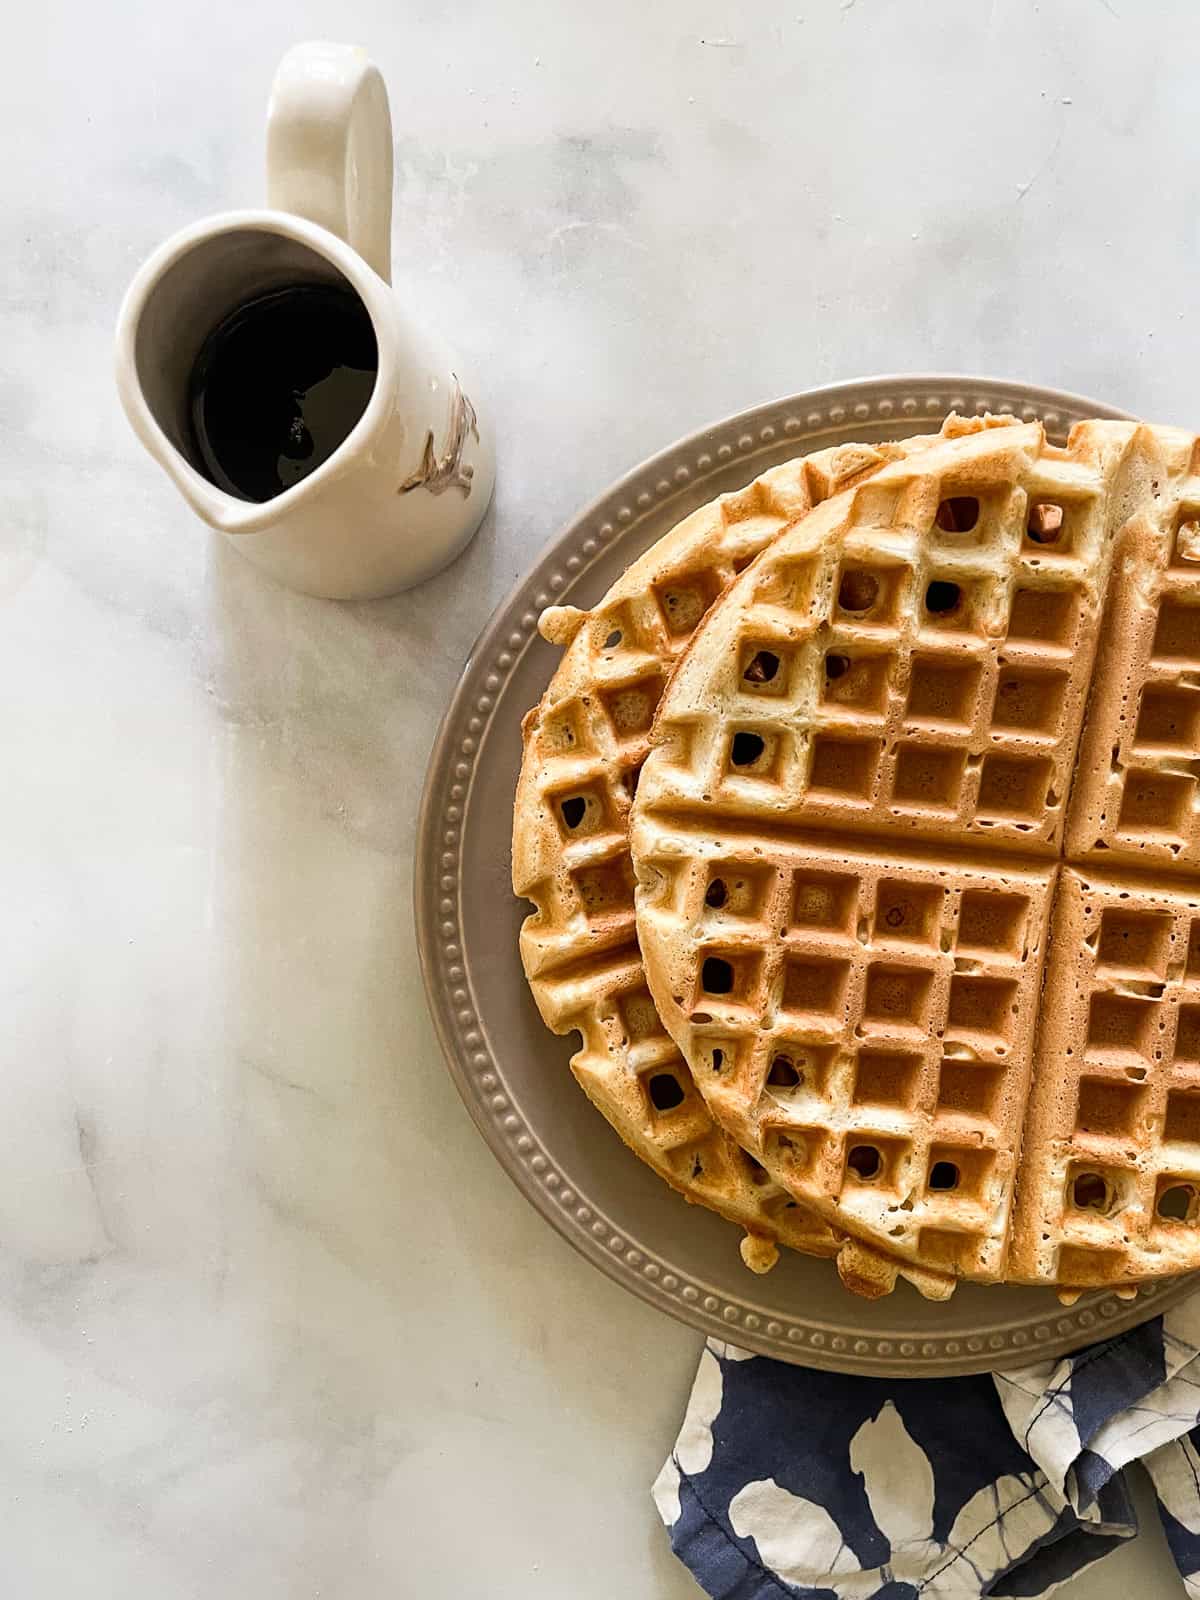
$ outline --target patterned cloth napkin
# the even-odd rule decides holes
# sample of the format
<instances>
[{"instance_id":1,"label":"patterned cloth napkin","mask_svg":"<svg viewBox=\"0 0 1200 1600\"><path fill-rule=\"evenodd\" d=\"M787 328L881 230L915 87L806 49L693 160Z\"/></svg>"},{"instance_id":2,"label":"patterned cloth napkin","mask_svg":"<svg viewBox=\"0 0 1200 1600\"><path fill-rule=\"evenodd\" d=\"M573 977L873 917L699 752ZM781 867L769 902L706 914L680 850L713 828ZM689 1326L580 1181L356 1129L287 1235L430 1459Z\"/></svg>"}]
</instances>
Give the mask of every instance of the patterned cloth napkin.
<instances>
[{"instance_id":1,"label":"patterned cloth napkin","mask_svg":"<svg viewBox=\"0 0 1200 1600\"><path fill-rule=\"evenodd\" d=\"M995 1375L943 1380L879 1380L838 1376L751 1356L729 1345L710 1340L701 1361L679 1438L653 1489L675 1551L714 1600L788 1600L796 1595L853 1600L969 1600L982 1595L1040 1597L1136 1533L1138 1523L1121 1469L1140 1459L1152 1478L1159 1515L1188 1595L1200 1598L1200 1303L1200 1293L1158 1319L1069 1357Z\"/></svg>"}]
</instances>

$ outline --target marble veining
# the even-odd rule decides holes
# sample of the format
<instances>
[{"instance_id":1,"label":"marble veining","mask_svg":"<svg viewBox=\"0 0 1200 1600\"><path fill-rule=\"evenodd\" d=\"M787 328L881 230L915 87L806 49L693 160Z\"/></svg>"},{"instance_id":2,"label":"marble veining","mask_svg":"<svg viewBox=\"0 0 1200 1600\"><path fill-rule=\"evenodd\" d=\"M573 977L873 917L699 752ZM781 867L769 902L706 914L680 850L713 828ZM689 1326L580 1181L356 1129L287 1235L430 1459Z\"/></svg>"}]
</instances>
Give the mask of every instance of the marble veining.
<instances>
[{"instance_id":1,"label":"marble veining","mask_svg":"<svg viewBox=\"0 0 1200 1600\"><path fill-rule=\"evenodd\" d=\"M0 171L0 670L4 1117L0 1117L0 1574L22 1596L287 1597L686 1597L698 1591L670 1556L647 1492L680 1416L700 1340L605 1281L544 1226L487 1155L443 1071L424 1008L412 939L409 866L421 776L440 714L480 625L562 519L639 459L709 420L771 396L873 371L945 368L1024 376L1195 427L1193 87L1200 26L1187 0L982 7L818 0L782 12L680 0L576 9L538 0L474 7L262 2L225 25L212 5L80 7L52 0L14 13L0 72L7 152ZM279 54L298 38L332 33L367 44L390 82L397 139L396 276L412 306L468 353L498 427L496 502L468 553L422 589L386 602L338 606L284 593L209 538L132 439L112 388L111 330L123 285L154 243L201 213L260 201L265 95ZM1149 1535L1064 1592L1106 1597L1175 1580Z\"/></svg>"}]
</instances>

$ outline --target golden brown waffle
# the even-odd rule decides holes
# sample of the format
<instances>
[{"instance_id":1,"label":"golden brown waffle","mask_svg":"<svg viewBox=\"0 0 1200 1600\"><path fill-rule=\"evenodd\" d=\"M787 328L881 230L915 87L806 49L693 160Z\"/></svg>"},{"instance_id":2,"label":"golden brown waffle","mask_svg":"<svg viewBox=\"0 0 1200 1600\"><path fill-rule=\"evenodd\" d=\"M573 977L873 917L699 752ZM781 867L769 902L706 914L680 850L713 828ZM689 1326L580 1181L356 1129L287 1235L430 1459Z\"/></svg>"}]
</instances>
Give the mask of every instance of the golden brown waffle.
<instances>
[{"instance_id":1,"label":"golden brown waffle","mask_svg":"<svg viewBox=\"0 0 1200 1600\"><path fill-rule=\"evenodd\" d=\"M1003 1264L1014 1163L1024 1113L1053 866L992 868L904 855L904 846L866 852L816 836L723 832L689 818L656 833L654 846L640 855L644 927L685 924L693 931L687 945L667 956L658 978L671 992L660 1004L688 1017L686 1054L716 1118L749 1142L756 1157L794 1195L833 1202L830 1220L941 1269L995 1277ZM957 1177L950 1187L939 1180L952 1166Z\"/></svg>"},{"instance_id":2,"label":"golden brown waffle","mask_svg":"<svg viewBox=\"0 0 1200 1600\"><path fill-rule=\"evenodd\" d=\"M1096 671L1096 684L1083 737L1070 822L1070 854L1147 866L1200 868L1200 562L1200 453L1190 435L1177 435L1164 463L1168 471L1146 509L1122 530L1117 553L1118 576Z\"/></svg>"},{"instance_id":3,"label":"golden brown waffle","mask_svg":"<svg viewBox=\"0 0 1200 1600\"><path fill-rule=\"evenodd\" d=\"M1122 468L1132 475L1133 424L1084 424L1075 430L1070 452L1045 445L1039 425L1029 424L938 446L937 458L923 471L915 457L822 508L777 545L725 601L682 665L661 723L654 770L654 803L840 830L918 834L1056 853L1095 642L1117 496L1106 492ZM1066 511L1057 545L1036 542L1026 527L1052 502Z\"/></svg>"},{"instance_id":4,"label":"golden brown waffle","mask_svg":"<svg viewBox=\"0 0 1200 1600\"><path fill-rule=\"evenodd\" d=\"M1064 820L1102 619L1107 630L1128 584L1148 586L1132 558L1177 531L1192 483L1193 436L1126 423L1083 423L1060 450L1033 424L945 443L887 467L790 528L710 611L664 695L633 813L639 933L652 996L717 1118L787 1191L836 1225L902 1257L988 1282L1009 1275L1010 1213L1034 1043L1033 1010L1041 979L1044 924L1066 832ZM1170 609L1188 589L1170 591L1149 631L1160 653L1184 639ZM911 904L922 937L896 948L886 916ZM1107 679L1092 692L1102 723ZM1185 842L1159 864L1169 876Z\"/></svg>"},{"instance_id":5,"label":"golden brown waffle","mask_svg":"<svg viewBox=\"0 0 1200 1600\"><path fill-rule=\"evenodd\" d=\"M830 494L929 444L922 438L884 446L843 445L771 470L740 492L725 496L695 512L629 568L592 612L555 607L542 618L542 633L567 649L541 703L524 721L524 757L514 812L513 889L536 905L521 931L521 955L538 1008L551 1030L583 1036L571 1068L589 1096L630 1147L689 1199L702 1202L748 1229L742 1255L758 1271L773 1263L776 1241L811 1254L837 1255L842 1276L862 1293L884 1293L895 1281L896 1265L853 1243L804 1208L714 1123L675 1045L662 1026L647 988L636 940L627 822L634 787L647 750L652 719L667 676L714 600L763 548ZM906 1269L928 1295L949 1292L944 1278ZM954 420L947 426L954 435L998 425L1000 419Z\"/></svg>"},{"instance_id":6,"label":"golden brown waffle","mask_svg":"<svg viewBox=\"0 0 1200 1600\"><path fill-rule=\"evenodd\" d=\"M1060 876L1045 983L1044 1016L1025 1132L1010 1275L1025 1280L1101 1286L1188 1269L1197 1265L1197 1210L1200 1193L1200 886L1151 888L1131 877L1098 875L1089 868L1065 867Z\"/></svg>"}]
</instances>

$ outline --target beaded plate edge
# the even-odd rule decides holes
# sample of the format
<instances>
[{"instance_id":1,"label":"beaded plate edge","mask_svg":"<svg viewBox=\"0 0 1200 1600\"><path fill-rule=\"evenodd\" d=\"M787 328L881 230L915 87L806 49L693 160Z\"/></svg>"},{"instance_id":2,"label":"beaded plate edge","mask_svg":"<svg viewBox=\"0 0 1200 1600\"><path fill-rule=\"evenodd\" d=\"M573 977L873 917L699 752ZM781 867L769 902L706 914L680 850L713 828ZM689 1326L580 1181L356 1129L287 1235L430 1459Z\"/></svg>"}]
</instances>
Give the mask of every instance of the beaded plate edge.
<instances>
[{"instance_id":1,"label":"beaded plate edge","mask_svg":"<svg viewBox=\"0 0 1200 1600\"><path fill-rule=\"evenodd\" d=\"M508 677L536 635L537 618L547 606L564 602L604 550L635 532L644 517L742 460L756 477L755 457L794 442L797 455L857 436L857 431L894 425L897 434L937 429L946 413L1011 412L1023 420L1041 419L1052 437L1063 437L1073 422L1092 416L1124 417L1129 414L1080 396L1015 382L958 376L872 378L803 393L741 413L679 441L633 470L566 525L490 619L472 651L442 723L430 760L417 829L414 896L419 951L428 1002L448 1066L470 1114L510 1177L565 1238L611 1277L651 1304L702 1331L777 1358L849 1373L930 1377L972 1373L1054 1356L1143 1322L1189 1292L1197 1275L1145 1284L1132 1302L1104 1292L1037 1317L976 1332L906 1338L885 1336L815 1317L801 1321L768 1316L745 1299L718 1294L612 1223L594 1196L583 1195L526 1121L490 1051L464 953L459 886L465 804L486 730Z\"/></svg>"}]
</instances>

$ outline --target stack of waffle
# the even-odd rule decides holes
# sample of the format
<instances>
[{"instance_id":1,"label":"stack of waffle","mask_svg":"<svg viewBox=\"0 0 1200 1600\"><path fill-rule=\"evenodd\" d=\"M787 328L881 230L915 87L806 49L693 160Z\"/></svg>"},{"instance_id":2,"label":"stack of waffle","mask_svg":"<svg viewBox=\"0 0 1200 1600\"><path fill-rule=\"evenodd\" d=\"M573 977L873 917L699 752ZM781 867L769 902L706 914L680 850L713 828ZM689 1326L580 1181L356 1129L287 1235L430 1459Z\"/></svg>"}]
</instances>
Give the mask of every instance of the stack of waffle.
<instances>
[{"instance_id":1,"label":"stack of waffle","mask_svg":"<svg viewBox=\"0 0 1200 1600\"><path fill-rule=\"evenodd\" d=\"M939 1298L961 1279L1053 1284L1064 1297L1200 1266L1200 449L1193 434L1127 423L1084 422L1057 448L1036 423L950 418L940 435L877 448L850 446L786 465L694 514L633 565L593 611L551 610L541 628L565 653L540 705L528 715L514 826L513 887L536 906L520 935L523 964L546 1024L583 1040L570 1065L589 1097L631 1148L680 1191L742 1225L746 1264L765 1271L782 1245L835 1259L844 1283L861 1294L887 1293L900 1275Z\"/></svg>"}]
</instances>

